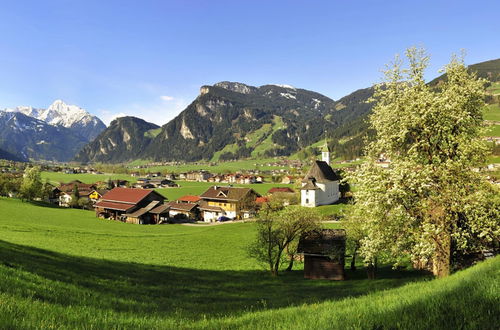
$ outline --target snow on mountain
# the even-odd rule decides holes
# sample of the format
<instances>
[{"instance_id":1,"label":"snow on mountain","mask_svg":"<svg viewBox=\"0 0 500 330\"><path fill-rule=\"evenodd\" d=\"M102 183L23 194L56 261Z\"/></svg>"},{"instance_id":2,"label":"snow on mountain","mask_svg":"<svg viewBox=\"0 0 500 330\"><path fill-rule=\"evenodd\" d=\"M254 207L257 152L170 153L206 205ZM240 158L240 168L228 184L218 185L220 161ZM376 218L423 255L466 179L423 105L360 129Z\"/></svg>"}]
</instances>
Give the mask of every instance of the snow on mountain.
<instances>
[{"instance_id":1,"label":"snow on mountain","mask_svg":"<svg viewBox=\"0 0 500 330\"><path fill-rule=\"evenodd\" d=\"M8 112L19 112L23 114L43 121L54 126L62 126L74 130L76 134L77 134L89 141L93 140L106 127L102 121L97 117L92 115L79 106L66 104L63 100L58 99L51 104L47 109L34 108L30 106L21 106L11 109L4 109Z\"/></svg>"}]
</instances>

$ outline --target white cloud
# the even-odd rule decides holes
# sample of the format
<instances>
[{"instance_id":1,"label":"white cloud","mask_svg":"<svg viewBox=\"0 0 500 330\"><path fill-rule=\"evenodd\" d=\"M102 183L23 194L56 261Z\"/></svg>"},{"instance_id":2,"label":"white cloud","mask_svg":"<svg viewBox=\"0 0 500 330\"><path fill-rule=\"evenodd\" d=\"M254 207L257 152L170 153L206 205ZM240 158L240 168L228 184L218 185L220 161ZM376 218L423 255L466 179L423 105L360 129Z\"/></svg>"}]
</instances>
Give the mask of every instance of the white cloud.
<instances>
[{"instance_id":1,"label":"white cloud","mask_svg":"<svg viewBox=\"0 0 500 330\"><path fill-rule=\"evenodd\" d=\"M127 116L127 114L122 112L111 112L113 111L102 109L104 110L99 110L100 114L99 117L105 124L107 126L115 119L121 117Z\"/></svg>"},{"instance_id":2,"label":"white cloud","mask_svg":"<svg viewBox=\"0 0 500 330\"><path fill-rule=\"evenodd\" d=\"M154 123L161 126L167 123L187 107L188 104L184 99L172 98L173 102L168 102L168 103L159 101L148 104L139 104L137 103L119 106L117 109L103 109L98 111L99 117L108 127L111 121L119 117L128 116L132 116L140 118L146 121Z\"/></svg>"},{"instance_id":3,"label":"white cloud","mask_svg":"<svg viewBox=\"0 0 500 330\"><path fill-rule=\"evenodd\" d=\"M170 101L174 100L174 97L165 95L163 95L159 97L164 101Z\"/></svg>"}]
</instances>

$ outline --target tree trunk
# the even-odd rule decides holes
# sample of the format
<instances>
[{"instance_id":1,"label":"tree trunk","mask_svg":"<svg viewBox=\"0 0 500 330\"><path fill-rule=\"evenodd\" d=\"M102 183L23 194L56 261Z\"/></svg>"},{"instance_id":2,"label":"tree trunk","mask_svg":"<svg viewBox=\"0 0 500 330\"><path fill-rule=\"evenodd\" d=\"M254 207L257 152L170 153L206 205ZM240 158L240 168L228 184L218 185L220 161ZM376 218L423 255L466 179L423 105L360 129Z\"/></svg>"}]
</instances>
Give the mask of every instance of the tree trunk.
<instances>
[{"instance_id":1,"label":"tree trunk","mask_svg":"<svg viewBox=\"0 0 500 330\"><path fill-rule=\"evenodd\" d=\"M436 249L433 257L432 264L432 269L433 273L436 277L441 278L448 276L450 274L451 252L451 237L449 233L445 232L440 232L436 237Z\"/></svg>"},{"instance_id":2,"label":"tree trunk","mask_svg":"<svg viewBox=\"0 0 500 330\"><path fill-rule=\"evenodd\" d=\"M355 248L353 252L353 253L351 261L350 268L352 271L356 271L356 264L355 266L356 260L357 248Z\"/></svg>"},{"instance_id":3,"label":"tree trunk","mask_svg":"<svg viewBox=\"0 0 500 330\"><path fill-rule=\"evenodd\" d=\"M294 262L295 255L291 254L293 255L289 255L290 260L289 263L288 268L287 266L286 271L288 271L288 272L292 270Z\"/></svg>"}]
</instances>

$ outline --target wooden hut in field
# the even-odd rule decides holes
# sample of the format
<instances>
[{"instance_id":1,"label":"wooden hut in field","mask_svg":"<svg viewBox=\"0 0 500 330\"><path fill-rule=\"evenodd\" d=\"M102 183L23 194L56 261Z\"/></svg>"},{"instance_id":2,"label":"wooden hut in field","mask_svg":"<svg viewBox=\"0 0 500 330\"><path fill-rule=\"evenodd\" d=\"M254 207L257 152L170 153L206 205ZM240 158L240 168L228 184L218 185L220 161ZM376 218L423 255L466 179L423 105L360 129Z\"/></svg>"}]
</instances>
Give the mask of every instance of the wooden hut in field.
<instances>
[{"instance_id":1,"label":"wooden hut in field","mask_svg":"<svg viewBox=\"0 0 500 330\"><path fill-rule=\"evenodd\" d=\"M318 279L341 280L345 279L344 267L346 234L344 229L322 229L304 234L300 239L298 247L298 252L304 255L304 277L310 279Z\"/></svg>"}]
</instances>

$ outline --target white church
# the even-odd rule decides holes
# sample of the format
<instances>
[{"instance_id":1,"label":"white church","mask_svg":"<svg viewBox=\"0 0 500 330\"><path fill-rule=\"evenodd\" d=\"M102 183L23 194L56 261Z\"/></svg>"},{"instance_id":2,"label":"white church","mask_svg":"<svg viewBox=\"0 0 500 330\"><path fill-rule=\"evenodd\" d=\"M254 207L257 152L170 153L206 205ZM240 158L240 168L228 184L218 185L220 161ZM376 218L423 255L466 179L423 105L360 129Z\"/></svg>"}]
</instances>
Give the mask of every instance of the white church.
<instances>
[{"instance_id":1,"label":"white church","mask_svg":"<svg viewBox=\"0 0 500 330\"><path fill-rule=\"evenodd\" d=\"M321 205L325 205L332 204L339 200L340 196L339 185L340 177L335 172L330 165L330 153L326 141L322 149L322 161L315 160L311 168L302 181L301 194L301 205L307 207L315 207Z\"/></svg>"}]
</instances>

